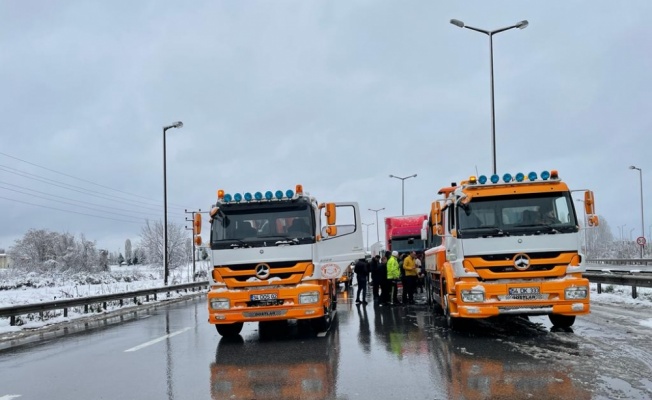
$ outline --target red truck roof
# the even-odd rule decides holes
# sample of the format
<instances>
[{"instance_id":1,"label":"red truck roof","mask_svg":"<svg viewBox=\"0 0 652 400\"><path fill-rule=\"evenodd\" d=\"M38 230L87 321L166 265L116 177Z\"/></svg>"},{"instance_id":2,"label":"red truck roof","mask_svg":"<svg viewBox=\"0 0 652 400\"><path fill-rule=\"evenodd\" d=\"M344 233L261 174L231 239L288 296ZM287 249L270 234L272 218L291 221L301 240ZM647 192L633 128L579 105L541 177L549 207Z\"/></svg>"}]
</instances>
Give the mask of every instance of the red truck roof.
<instances>
[{"instance_id":1,"label":"red truck roof","mask_svg":"<svg viewBox=\"0 0 652 400\"><path fill-rule=\"evenodd\" d=\"M418 214L420 215L398 216L385 218L386 232L386 239L390 239L397 236L420 235L422 224L424 220L427 220L427 214Z\"/></svg>"}]
</instances>

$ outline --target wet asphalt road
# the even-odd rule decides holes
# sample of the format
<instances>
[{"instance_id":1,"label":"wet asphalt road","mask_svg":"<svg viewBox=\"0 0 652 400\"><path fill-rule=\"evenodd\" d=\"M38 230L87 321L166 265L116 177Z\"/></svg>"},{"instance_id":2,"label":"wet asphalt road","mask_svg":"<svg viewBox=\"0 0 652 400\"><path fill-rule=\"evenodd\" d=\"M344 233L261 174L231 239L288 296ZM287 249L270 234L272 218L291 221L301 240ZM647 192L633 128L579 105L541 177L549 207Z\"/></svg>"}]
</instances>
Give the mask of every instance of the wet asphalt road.
<instances>
[{"instance_id":1,"label":"wet asphalt road","mask_svg":"<svg viewBox=\"0 0 652 400\"><path fill-rule=\"evenodd\" d=\"M96 324L90 329L0 351L0 400L21 399L401 399L652 399L652 329L637 322L651 317L649 309L635 310L594 305L592 315L578 318L573 332L552 332L546 317L482 321L472 324L467 332L457 333L446 329L444 319L432 313L425 304L405 307L379 307L371 301L365 306L353 304L351 293L344 292L339 295L338 316L328 333L319 336L304 324L278 324L263 326L254 323L246 324L239 340L225 340L206 322L205 297L178 303Z\"/></svg>"}]
</instances>

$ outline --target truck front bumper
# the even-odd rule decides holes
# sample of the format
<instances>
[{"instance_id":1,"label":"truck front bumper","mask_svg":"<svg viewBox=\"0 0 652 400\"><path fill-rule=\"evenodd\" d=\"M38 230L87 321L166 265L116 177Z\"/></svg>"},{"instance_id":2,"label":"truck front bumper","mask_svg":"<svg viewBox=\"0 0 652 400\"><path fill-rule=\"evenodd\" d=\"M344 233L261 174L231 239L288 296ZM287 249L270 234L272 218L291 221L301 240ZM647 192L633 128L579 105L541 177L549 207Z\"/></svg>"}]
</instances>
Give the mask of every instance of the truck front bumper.
<instances>
[{"instance_id":1,"label":"truck front bumper","mask_svg":"<svg viewBox=\"0 0 652 400\"><path fill-rule=\"evenodd\" d=\"M243 322L272 321L295 319L307 319L323 317L325 308L328 302L321 285L303 284L289 288L278 287L273 289L240 290L212 290L208 292L208 307L209 315L208 322L212 324L225 324ZM300 304L300 294L318 293L318 302ZM274 304L252 301L252 296L273 294L276 298L269 302ZM216 309L211 306L215 300L228 301L229 308Z\"/></svg>"},{"instance_id":2,"label":"truck front bumper","mask_svg":"<svg viewBox=\"0 0 652 400\"><path fill-rule=\"evenodd\" d=\"M453 308L451 315L456 317L473 318L484 318L502 315L546 315L550 314L575 315L581 315L590 313L589 284L588 279L575 279L528 282L526 281L503 283L460 282L455 287L456 295L450 297ZM464 290L484 293L484 302L463 302L461 294ZM570 288L582 288L587 287L585 298L566 299L566 290ZM510 294L510 289L529 290L528 294Z\"/></svg>"}]
</instances>

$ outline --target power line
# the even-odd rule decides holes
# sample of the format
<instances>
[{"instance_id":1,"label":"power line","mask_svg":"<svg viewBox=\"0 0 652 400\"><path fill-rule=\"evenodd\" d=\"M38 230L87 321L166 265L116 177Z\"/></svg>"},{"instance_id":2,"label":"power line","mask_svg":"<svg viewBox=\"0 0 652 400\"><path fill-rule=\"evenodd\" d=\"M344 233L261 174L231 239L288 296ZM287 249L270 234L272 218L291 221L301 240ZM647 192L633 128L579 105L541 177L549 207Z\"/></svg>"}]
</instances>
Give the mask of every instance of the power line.
<instances>
[{"instance_id":1,"label":"power line","mask_svg":"<svg viewBox=\"0 0 652 400\"><path fill-rule=\"evenodd\" d=\"M105 208L131 213L136 213L149 215L154 216L158 216L158 214L150 213L144 213L139 210L131 210L103 205L89 202L85 202L68 198L63 196L54 195L49 193L27 188L17 185L6 182L0 181L0 188L28 195L32 195L30 193L22 192L22 191L2 186L3 185L8 185L17 188L21 189L44 196L53 198L57 198L67 200L76 203L80 204L79 207L91 208L87 206L82 205L85 204L100 207L103 212ZM54 199L51 201L59 201ZM174 214L179 216L182 214Z\"/></svg>"},{"instance_id":2,"label":"power line","mask_svg":"<svg viewBox=\"0 0 652 400\"><path fill-rule=\"evenodd\" d=\"M0 196L0 198L24 204L60 211L77 214L96 218L100 218L105 219L121 222L132 223L136 223L141 224L142 222L124 220L107 217L96 215L78 212L69 210L61 209L54 207L47 206L18 200Z\"/></svg>"},{"instance_id":3,"label":"power line","mask_svg":"<svg viewBox=\"0 0 652 400\"><path fill-rule=\"evenodd\" d=\"M105 210L101 208L99 209L87 206L76 204L69 202L60 200L52 199L48 200L77 207L85 208L90 210L104 213L111 214L123 217L131 218L135 216L129 215L121 214ZM5 190L9 190L18 193L25 194L29 195L30 194L19 190L3 187L0 184L0 188L4 188ZM123 210L127 212L138 213L138 211ZM96 205L99 207L104 207L100 205ZM47 197L51 195L45 194ZM148 215L154 215L153 213ZM26 189L29 190L31 189ZM43 192L38 192L41 193ZM58 197L60 196L55 196Z\"/></svg>"},{"instance_id":4,"label":"power line","mask_svg":"<svg viewBox=\"0 0 652 400\"><path fill-rule=\"evenodd\" d=\"M77 177L58 171L36 164L5 153L0 151L0 155L37 167L54 173L74 179L87 183L100 187L111 190L131 196L140 198L151 201L156 202L156 200L139 195L112 188L107 186L103 185L81 178ZM171 204L174 206L183 208L183 206Z\"/></svg>"}]
</instances>

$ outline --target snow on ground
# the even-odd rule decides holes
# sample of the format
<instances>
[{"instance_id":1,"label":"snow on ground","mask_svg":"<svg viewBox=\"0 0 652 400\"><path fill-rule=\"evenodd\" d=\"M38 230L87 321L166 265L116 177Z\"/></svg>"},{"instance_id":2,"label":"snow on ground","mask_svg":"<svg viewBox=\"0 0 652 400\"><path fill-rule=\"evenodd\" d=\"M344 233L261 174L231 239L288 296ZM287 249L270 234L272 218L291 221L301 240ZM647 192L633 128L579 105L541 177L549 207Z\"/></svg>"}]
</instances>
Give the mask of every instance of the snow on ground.
<instances>
[{"instance_id":1,"label":"snow on ground","mask_svg":"<svg viewBox=\"0 0 652 400\"><path fill-rule=\"evenodd\" d=\"M0 270L0 308L28 304L53 301L59 299L77 298L141 290L151 288L163 287L163 268L159 266L112 266L110 272L96 273L82 273L71 275L53 275L48 277L35 273L18 276L11 274L6 270ZM21 326L10 326L9 318L0 318L0 334L25 330L29 330L57 323L69 321L89 315L70 309L67 317L63 317L61 311L48 313L52 316L44 322L37 315L21 316ZM185 267L171 270L168 281L170 285L192 282L192 265ZM197 262L195 271L206 271L207 263ZM120 308L118 305L109 305L106 310L97 311L105 313ZM134 307L133 304L122 307ZM178 294L177 298L186 294Z\"/></svg>"}]
</instances>

